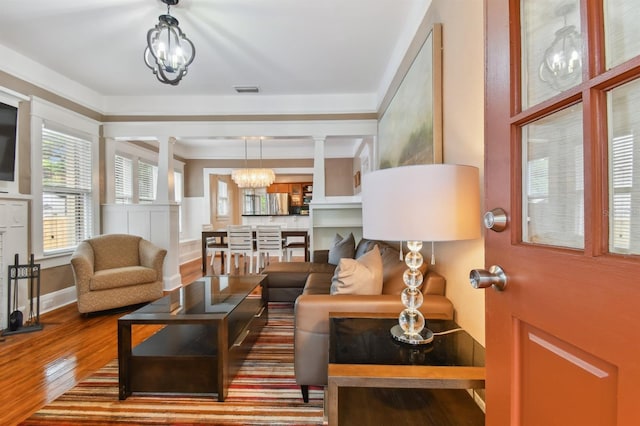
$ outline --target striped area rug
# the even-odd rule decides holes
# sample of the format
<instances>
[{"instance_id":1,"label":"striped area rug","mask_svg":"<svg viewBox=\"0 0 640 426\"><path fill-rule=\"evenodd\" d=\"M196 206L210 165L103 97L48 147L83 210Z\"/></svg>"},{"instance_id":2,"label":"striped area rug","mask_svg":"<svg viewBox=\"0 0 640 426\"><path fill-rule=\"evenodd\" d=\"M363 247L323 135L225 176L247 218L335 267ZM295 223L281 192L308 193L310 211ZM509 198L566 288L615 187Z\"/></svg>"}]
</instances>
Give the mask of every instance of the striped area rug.
<instances>
[{"instance_id":1,"label":"striped area rug","mask_svg":"<svg viewBox=\"0 0 640 426\"><path fill-rule=\"evenodd\" d=\"M323 392L321 388L311 389L309 404L303 403L299 387L295 383L293 361L293 310L290 304L271 303L269 307L269 322L262 332L239 372L231 384L228 397L223 403L213 398L177 396L132 396L123 401L118 400L118 370L117 359L111 362L56 400L37 412L21 424L28 425L170 425L186 426L207 425L323 425Z\"/></svg>"}]
</instances>

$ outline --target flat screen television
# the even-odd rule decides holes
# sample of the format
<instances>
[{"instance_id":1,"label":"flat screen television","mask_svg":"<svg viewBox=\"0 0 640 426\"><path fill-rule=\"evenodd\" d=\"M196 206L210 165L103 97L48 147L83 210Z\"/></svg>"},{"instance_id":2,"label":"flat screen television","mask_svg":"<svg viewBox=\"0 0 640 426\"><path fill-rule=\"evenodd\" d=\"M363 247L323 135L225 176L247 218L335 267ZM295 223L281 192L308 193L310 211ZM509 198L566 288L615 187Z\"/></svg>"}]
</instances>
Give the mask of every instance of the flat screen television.
<instances>
[{"instance_id":1,"label":"flat screen television","mask_svg":"<svg viewBox=\"0 0 640 426\"><path fill-rule=\"evenodd\" d=\"M18 108L11 106L0 102L0 181L13 181L15 177L16 145L17 137L17 120Z\"/></svg>"}]
</instances>

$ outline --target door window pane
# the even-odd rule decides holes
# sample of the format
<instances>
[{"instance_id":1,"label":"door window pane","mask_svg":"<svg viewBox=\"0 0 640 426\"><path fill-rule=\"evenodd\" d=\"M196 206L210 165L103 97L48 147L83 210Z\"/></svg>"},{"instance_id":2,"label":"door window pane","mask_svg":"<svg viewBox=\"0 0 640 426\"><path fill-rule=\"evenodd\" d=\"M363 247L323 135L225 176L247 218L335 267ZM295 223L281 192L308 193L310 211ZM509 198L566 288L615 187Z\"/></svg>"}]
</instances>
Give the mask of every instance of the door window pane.
<instances>
[{"instance_id":1,"label":"door window pane","mask_svg":"<svg viewBox=\"0 0 640 426\"><path fill-rule=\"evenodd\" d=\"M638 31L638 24L640 21L640 7L637 1L633 0L607 0L604 2L605 24L605 36L606 48L605 53L607 70L612 68L640 54L640 31Z\"/></svg>"},{"instance_id":2,"label":"door window pane","mask_svg":"<svg viewBox=\"0 0 640 426\"><path fill-rule=\"evenodd\" d=\"M583 56L579 1L575 0L560 3L552 0L521 0L522 97L523 110L550 98L561 92L577 85L582 81L582 70Z\"/></svg>"},{"instance_id":3,"label":"door window pane","mask_svg":"<svg viewBox=\"0 0 640 426\"><path fill-rule=\"evenodd\" d=\"M633 254L640 254L640 143L636 139L640 131L640 117L637 113L640 109L640 81L637 80L612 90L607 95L609 111L608 117L609 121L609 212L609 251L614 253Z\"/></svg>"},{"instance_id":4,"label":"door window pane","mask_svg":"<svg viewBox=\"0 0 640 426\"><path fill-rule=\"evenodd\" d=\"M522 127L523 156L522 178L523 186L523 241L533 243L573 248L584 248L584 198L582 112L582 105L578 104Z\"/></svg>"}]
</instances>

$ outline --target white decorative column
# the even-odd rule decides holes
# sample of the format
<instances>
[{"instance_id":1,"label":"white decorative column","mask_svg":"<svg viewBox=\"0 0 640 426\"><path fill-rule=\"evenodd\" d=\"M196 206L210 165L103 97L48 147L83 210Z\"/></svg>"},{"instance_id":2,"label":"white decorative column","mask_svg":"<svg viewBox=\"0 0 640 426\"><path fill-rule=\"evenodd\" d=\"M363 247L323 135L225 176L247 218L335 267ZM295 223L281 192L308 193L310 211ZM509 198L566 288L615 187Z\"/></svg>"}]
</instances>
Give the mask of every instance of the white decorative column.
<instances>
[{"instance_id":1,"label":"white decorative column","mask_svg":"<svg viewBox=\"0 0 640 426\"><path fill-rule=\"evenodd\" d=\"M158 184L156 198L156 203L164 204L174 202L175 199L173 164L173 152L176 139L173 137L159 137L158 173Z\"/></svg>"},{"instance_id":2,"label":"white decorative column","mask_svg":"<svg viewBox=\"0 0 640 426\"><path fill-rule=\"evenodd\" d=\"M111 138L105 138L105 155L104 159L105 165L105 204L111 204L115 203L115 156L116 152L115 147L115 140ZM137 179L131 181L137 183Z\"/></svg>"},{"instance_id":3,"label":"white decorative column","mask_svg":"<svg viewBox=\"0 0 640 426\"><path fill-rule=\"evenodd\" d=\"M175 203L174 187L173 152L174 137L165 137L159 137L158 176L155 202L151 204L106 204L102 206L103 233L123 233L140 236L167 250L163 270L164 290L170 290L178 287L182 284L179 269L179 205ZM134 187L134 199L137 199L137 187ZM137 176L134 169L134 182L137 182ZM111 156L116 152L112 149Z\"/></svg>"},{"instance_id":4,"label":"white decorative column","mask_svg":"<svg viewBox=\"0 0 640 426\"><path fill-rule=\"evenodd\" d=\"M314 160L313 183L313 196L312 203L324 202L325 198L325 136L321 137L314 137Z\"/></svg>"},{"instance_id":5,"label":"white decorative column","mask_svg":"<svg viewBox=\"0 0 640 426\"><path fill-rule=\"evenodd\" d=\"M174 182L173 159L174 137L159 137L158 171L158 183L155 206L159 211L155 213L161 215L160 222L164 222L160 228L151 230L151 242L167 249L167 254L164 264L164 287L168 290L180 286L181 282L179 267L179 207L175 202Z\"/></svg>"}]
</instances>

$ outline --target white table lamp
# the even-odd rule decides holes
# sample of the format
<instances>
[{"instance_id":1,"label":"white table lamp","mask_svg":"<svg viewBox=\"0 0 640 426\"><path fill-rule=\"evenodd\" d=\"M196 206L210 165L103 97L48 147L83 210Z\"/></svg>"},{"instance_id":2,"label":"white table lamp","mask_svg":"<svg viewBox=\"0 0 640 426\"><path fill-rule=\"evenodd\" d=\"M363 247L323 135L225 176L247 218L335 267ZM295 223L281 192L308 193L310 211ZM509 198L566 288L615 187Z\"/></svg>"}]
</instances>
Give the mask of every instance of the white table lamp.
<instances>
[{"instance_id":1,"label":"white table lamp","mask_svg":"<svg viewBox=\"0 0 640 426\"><path fill-rule=\"evenodd\" d=\"M407 246L410 251L404 258L409 269L403 275L406 288L402 291L401 299L405 308L399 315L399 323L390 330L396 340L412 344L424 344L433 341L433 333L425 327L424 315L418 310L424 300L420 288L423 278L419 268L423 262L421 251L423 241L450 241L480 238L480 215L479 172L477 167L445 164L432 164L399 167L379 170L365 174L362 183L363 238L390 241L407 241Z\"/></svg>"}]
</instances>

